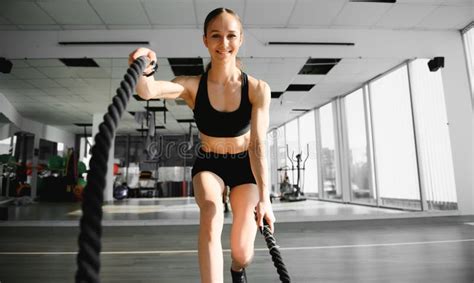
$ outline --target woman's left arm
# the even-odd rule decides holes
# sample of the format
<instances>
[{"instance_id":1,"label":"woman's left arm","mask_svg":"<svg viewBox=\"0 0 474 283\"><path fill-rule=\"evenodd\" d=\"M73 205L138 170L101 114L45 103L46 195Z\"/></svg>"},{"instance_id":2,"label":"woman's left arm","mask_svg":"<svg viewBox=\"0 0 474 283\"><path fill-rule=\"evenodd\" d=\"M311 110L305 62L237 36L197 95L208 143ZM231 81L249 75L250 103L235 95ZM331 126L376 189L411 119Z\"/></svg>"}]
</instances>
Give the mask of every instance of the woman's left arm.
<instances>
[{"instance_id":1,"label":"woman's left arm","mask_svg":"<svg viewBox=\"0 0 474 283\"><path fill-rule=\"evenodd\" d=\"M272 232L274 231L274 225L275 219L271 205L269 193L268 175L266 153L266 138L269 125L269 110L271 98L271 93L270 88L266 82L259 80L258 85L254 94L252 102L251 127L249 150L250 161L253 174L256 180L259 193L259 202L256 208L257 218L257 224L259 227L263 227L263 220L264 216Z\"/></svg>"}]
</instances>

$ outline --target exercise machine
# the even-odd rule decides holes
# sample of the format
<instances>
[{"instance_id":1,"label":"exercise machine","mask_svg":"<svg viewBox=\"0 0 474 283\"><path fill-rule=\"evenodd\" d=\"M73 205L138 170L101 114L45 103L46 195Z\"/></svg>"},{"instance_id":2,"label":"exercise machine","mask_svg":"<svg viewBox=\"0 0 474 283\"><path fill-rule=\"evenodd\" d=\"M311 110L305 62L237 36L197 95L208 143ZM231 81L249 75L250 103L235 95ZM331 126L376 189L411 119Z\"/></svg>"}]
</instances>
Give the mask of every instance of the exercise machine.
<instances>
[{"instance_id":1,"label":"exercise machine","mask_svg":"<svg viewBox=\"0 0 474 283\"><path fill-rule=\"evenodd\" d=\"M296 201L305 201L306 199L303 192L301 188L301 172L305 170L305 164L309 156L309 144L307 144L307 152L306 156L304 160L302 158L302 151L294 156L294 150L292 153L290 158L288 147L287 144L287 156L291 164L291 168L283 168L285 175L284 179L280 185L280 189L281 193L280 200L283 201L295 202ZM295 181L294 175L294 171L298 172L297 173L296 183L292 185L289 184L287 173L289 169L292 173L292 180Z\"/></svg>"}]
</instances>

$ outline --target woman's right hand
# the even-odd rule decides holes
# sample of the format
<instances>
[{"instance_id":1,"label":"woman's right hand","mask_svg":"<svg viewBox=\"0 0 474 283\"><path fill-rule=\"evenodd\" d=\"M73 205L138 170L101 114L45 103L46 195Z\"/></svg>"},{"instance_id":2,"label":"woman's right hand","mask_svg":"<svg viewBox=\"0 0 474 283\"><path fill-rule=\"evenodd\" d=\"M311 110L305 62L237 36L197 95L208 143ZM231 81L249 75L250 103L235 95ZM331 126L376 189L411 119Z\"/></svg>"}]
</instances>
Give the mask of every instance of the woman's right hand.
<instances>
[{"instance_id":1,"label":"woman's right hand","mask_svg":"<svg viewBox=\"0 0 474 283\"><path fill-rule=\"evenodd\" d=\"M148 57L149 61L149 63L153 62L157 63L157 60L156 53L150 49L142 47L135 50L131 53L130 52L128 63L130 65L138 58L142 56L144 56ZM153 66L150 63L145 70L144 69L144 73L149 73L153 71Z\"/></svg>"}]
</instances>

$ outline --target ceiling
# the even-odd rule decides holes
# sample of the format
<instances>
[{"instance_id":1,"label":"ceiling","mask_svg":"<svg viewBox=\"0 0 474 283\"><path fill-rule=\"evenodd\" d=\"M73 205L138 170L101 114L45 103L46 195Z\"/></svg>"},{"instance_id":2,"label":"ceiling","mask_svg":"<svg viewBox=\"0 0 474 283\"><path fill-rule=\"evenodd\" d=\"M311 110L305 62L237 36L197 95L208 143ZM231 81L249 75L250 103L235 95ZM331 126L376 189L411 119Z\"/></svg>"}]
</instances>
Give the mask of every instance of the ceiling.
<instances>
[{"instance_id":1,"label":"ceiling","mask_svg":"<svg viewBox=\"0 0 474 283\"><path fill-rule=\"evenodd\" d=\"M473 19L474 0L399 0L393 4L351 2L347 0L250 0L243 1L173 0L55 0L0 1L0 33L21 38L33 32L39 35L45 35L55 31L74 40L74 32L119 31L124 35L145 31L156 32L172 30L176 38L190 30L199 35L206 14L215 7L223 6L233 9L241 16L246 34L257 40L274 31L282 34L283 41L302 41L293 37L293 31L304 30L316 34L320 31L344 31L350 43L351 33L382 31L412 32L455 31L467 26ZM58 58L75 57L90 49L73 49L68 53L55 57L46 51L38 50L35 54L8 51L16 48L5 41L0 41L0 56L12 60L13 68L10 74L0 74L0 91L13 105L22 116L72 132L81 133L82 129L74 123L92 123L92 114L105 111L127 67L127 52L110 52L110 56L96 56L91 52L86 57L93 59L100 67L94 68L65 66ZM281 56L265 56L265 51L253 56L250 45L241 57L244 72L268 82L273 91L284 93L271 101L271 126L278 126L302 113L291 109L312 109L329 101L335 97L352 91L374 77L405 61L410 56L358 56L327 52L322 57L341 59L327 74L305 75L299 73L311 55L291 51L293 46L285 46ZM179 121L193 119L192 112L178 101L166 101L166 125L163 112L157 113L157 125L165 125L159 132L166 134L183 134L188 132L189 123ZM168 58L175 57L202 57L205 64L208 60L205 56L183 55L187 48L179 45L158 60L159 70L155 78L169 80L174 77ZM140 127L129 113L125 115L120 125L120 132L135 132ZM309 91L286 91L291 84L314 84ZM132 99L128 111L144 111L145 102ZM371 49L361 44L360 54L371 53ZM163 101L150 101L149 106L163 106ZM199 36L192 40L199 41Z\"/></svg>"}]
</instances>

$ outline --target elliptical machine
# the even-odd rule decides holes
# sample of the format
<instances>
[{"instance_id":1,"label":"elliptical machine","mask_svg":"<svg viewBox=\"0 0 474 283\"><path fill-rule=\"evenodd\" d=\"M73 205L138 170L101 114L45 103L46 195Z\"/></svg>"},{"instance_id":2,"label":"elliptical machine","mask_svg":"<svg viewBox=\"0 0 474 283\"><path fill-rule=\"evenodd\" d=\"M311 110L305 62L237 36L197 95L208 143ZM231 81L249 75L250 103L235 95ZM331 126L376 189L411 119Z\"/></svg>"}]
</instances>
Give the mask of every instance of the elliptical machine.
<instances>
[{"instance_id":1,"label":"elliptical machine","mask_svg":"<svg viewBox=\"0 0 474 283\"><path fill-rule=\"evenodd\" d=\"M292 186L287 188L286 190L281 192L280 200L283 201L295 202L296 201L305 201L304 193L302 192L300 184L301 178L301 171L305 171L305 164L309 156L309 144L307 144L307 154L306 158L302 161L302 152L298 153L293 159L294 153L293 151L291 157L290 157L287 144L287 156L291 163L291 168L285 170L291 170L293 179L294 181L294 171L297 170L297 182ZM294 166L294 162L296 162L296 167Z\"/></svg>"}]
</instances>

